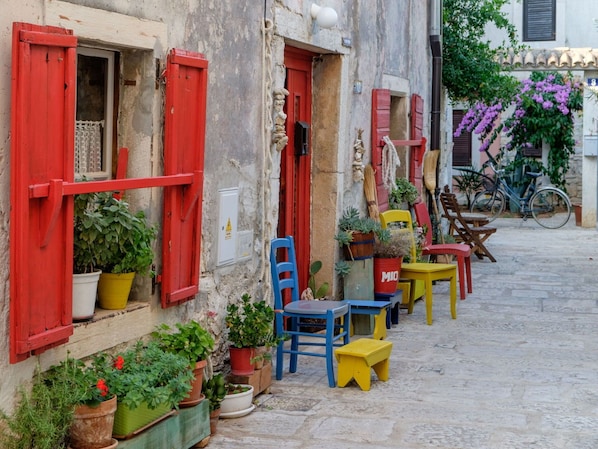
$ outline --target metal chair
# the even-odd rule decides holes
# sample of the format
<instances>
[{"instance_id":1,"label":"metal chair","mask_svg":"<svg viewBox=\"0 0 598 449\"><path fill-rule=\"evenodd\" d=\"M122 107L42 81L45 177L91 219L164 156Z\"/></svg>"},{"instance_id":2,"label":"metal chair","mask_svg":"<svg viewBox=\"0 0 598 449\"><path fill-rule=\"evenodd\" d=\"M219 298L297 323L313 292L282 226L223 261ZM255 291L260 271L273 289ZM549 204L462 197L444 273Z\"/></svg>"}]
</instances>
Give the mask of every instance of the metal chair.
<instances>
[{"instance_id":1,"label":"metal chair","mask_svg":"<svg viewBox=\"0 0 598 449\"><path fill-rule=\"evenodd\" d=\"M271 240L270 261L274 294L275 326L277 338L285 338L277 345L276 364L276 379L281 381L283 374L283 364L284 354L290 354L290 361L289 372L296 373L298 355L321 357L326 359L328 381L330 387L336 387L334 368L334 347L348 344L350 336L351 309L347 301L325 300L300 300L294 240L292 236ZM319 326L324 329L324 333L311 333L301 328ZM313 346L326 348L323 353L308 349ZM305 324L304 319L310 319L309 323ZM313 319L318 319L318 323L314 324ZM308 346L302 350L302 346Z\"/></svg>"},{"instance_id":2,"label":"metal chair","mask_svg":"<svg viewBox=\"0 0 598 449\"><path fill-rule=\"evenodd\" d=\"M424 281L425 289L425 300L427 324L432 325L432 313L433 295L432 286L434 281L450 279L450 303L451 317L456 320L456 289L457 267L453 264L445 264L414 262L403 263L401 267L400 277L406 279ZM392 223L403 223L407 231L411 233L412 238L411 255L411 261L416 261L416 256L415 239L413 235L411 212L404 210L388 210L380 213L381 224L384 229ZM413 287L410 294L409 305L410 310L412 310L415 299Z\"/></svg>"}]
</instances>

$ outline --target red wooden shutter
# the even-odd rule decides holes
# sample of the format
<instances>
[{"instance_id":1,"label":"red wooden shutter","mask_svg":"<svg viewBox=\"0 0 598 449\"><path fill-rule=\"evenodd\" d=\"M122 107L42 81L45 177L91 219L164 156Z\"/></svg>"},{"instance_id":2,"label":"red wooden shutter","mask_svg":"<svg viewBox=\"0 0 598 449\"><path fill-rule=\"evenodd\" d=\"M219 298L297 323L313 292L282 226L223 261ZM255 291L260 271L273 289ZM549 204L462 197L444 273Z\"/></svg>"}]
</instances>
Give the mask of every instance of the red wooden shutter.
<instances>
[{"instance_id":1,"label":"red wooden shutter","mask_svg":"<svg viewBox=\"0 0 598 449\"><path fill-rule=\"evenodd\" d=\"M15 23L13 27L11 114L11 202L10 225L10 362L15 363L53 346L66 342L72 333L72 271L73 215L72 196L62 203L61 180L74 182L74 114L76 79L76 39L70 30L52 27ZM49 183L49 196L35 199L30 193L30 185Z\"/></svg>"},{"instance_id":2,"label":"red wooden shutter","mask_svg":"<svg viewBox=\"0 0 598 449\"><path fill-rule=\"evenodd\" d=\"M382 138L390 135L390 113L391 99L390 90L386 89L372 89L372 96L371 142L372 154L372 166L375 171L375 176L379 210L384 211L388 209L388 190L383 186L382 173L382 153L384 145Z\"/></svg>"},{"instance_id":3,"label":"red wooden shutter","mask_svg":"<svg viewBox=\"0 0 598 449\"><path fill-rule=\"evenodd\" d=\"M410 169L409 176L410 180L417 188L420 193L424 191L423 186L423 158L425 150L425 140L422 146L415 146L411 148ZM412 94L411 99L411 123L410 136L411 140L421 140L423 137L423 119L424 105L422 97L416 94Z\"/></svg>"},{"instance_id":4,"label":"red wooden shutter","mask_svg":"<svg viewBox=\"0 0 598 449\"><path fill-rule=\"evenodd\" d=\"M164 175L173 175L187 173L194 173L194 182L189 186L179 186L165 187L164 193L163 246L162 307L168 307L192 299L199 289L200 248L201 244L201 213L203 186L205 120L206 118L207 73L208 62L202 54L174 49L169 53L166 77L166 107L165 128Z\"/></svg>"}]
</instances>

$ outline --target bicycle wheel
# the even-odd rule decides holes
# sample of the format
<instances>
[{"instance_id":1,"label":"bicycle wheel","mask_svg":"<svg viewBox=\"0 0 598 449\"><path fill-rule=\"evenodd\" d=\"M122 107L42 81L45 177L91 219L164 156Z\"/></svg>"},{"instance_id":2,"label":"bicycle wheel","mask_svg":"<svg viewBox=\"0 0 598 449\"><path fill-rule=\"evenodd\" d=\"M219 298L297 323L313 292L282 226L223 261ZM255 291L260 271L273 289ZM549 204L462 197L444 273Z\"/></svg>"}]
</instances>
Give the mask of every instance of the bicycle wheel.
<instances>
[{"instance_id":1,"label":"bicycle wheel","mask_svg":"<svg viewBox=\"0 0 598 449\"><path fill-rule=\"evenodd\" d=\"M476 194L470 209L472 213L482 214L488 217L490 222L499 216L504 210L506 201L503 193L499 190L486 190Z\"/></svg>"},{"instance_id":2,"label":"bicycle wheel","mask_svg":"<svg viewBox=\"0 0 598 449\"><path fill-rule=\"evenodd\" d=\"M571 207L569 199L563 191L553 187L547 187L539 190L533 195L530 201L530 207L532 215L536 222L545 228L556 229L565 225L569 220L571 213Z\"/></svg>"}]
</instances>

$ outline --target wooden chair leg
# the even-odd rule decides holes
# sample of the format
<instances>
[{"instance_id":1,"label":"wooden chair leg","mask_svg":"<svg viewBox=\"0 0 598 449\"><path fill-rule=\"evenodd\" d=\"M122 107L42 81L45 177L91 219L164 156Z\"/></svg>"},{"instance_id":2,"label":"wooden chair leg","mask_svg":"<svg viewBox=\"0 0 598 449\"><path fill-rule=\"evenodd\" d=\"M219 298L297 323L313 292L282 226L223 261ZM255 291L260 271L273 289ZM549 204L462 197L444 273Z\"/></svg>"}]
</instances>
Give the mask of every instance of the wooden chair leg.
<instances>
[{"instance_id":1,"label":"wooden chair leg","mask_svg":"<svg viewBox=\"0 0 598 449\"><path fill-rule=\"evenodd\" d=\"M465 265L464 256L458 255L457 257L458 277L460 293L460 299L462 300L466 299L466 293L465 286L466 282L465 275Z\"/></svg>"},{"instance_id":2,"label":"wooden chair leg","mask_svg":"<svg viewBox=\"0 0 598 449\"><path fill-rule=\"evenodd\" d=\"M469 256L465 258L465 268L467 280L468 293L472 293L473 291L472 285L471 264L471 256Z\"/></svg>"},{"instance_id":3,"label":"wooden chair leg","mask_svg":"<svg viewBox=\"0 0 598 449\"><path fill-rule=\"evenodd\" d=\"M457 289L456 282L457 284L456 275L453 275L450 279L450 303L451 317L454 319L458 318L457 317L456 312L456 305Z\"/></svg>"}]
</instances>

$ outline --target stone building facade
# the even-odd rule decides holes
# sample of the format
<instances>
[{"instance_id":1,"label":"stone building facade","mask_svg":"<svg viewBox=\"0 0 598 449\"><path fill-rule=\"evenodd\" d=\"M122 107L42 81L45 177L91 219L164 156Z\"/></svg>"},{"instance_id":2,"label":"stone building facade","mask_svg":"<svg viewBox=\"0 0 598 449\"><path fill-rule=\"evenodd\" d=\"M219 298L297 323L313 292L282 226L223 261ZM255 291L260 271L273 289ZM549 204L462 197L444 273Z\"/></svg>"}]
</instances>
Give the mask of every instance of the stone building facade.
<instances>
[{"instance_id":1,"label":"stone building facade","mask_svg":"<svg viewBox=\"0 0 598 449\"><path fill-rule=\"evenodd\" d=\"M282 170L285 148L295 151L286 119L292 111L297 116L306 99L289 91L289 74L297 64L308 61L303 71L311 74L300 89L307 97L310 163L302 200L307 229L302 242L306 260L323 260L324 268L318 276L333 285L333 294L338 294L339 282L332 267L341 255L334 237L338 218L350 204L366 212L363 182L355 173L355 143L359 135L364 143L363 164L371 162L372 90L388 90L397 138L408 139L410 102L414 93L423 99L423 135L430 132L431 56L429 41L431 15L433 1L316 0L337 13L337 21L325 29L312 14L312 0L266 0L262 2L240 2L236 0L141 0L137 2L97 0L30 0L5 4L0 20L0 55L5 62L0 72L0 253L4 254L0 268L3 287L0 303L0 396L4 410L11 410L18 385L30 379L37 365L44 369L64 358L67 352L80 359L99 351L122 347L148 335L158 323L197 319L211 330L218 342L214 362L221 366L226 358L223 323L226 306L248 292L256 299L271 300L267 243L281 231L281 208L290 222L298 219L281 198L281 185L290 182ZM168 59L174 49L203 55L208 64L205 130L198 129L205 139L201 211L201 243L198 293L177 306L162 308L160 301L161 284L152 284L151 278L138 278L126 310L108 312L97 309L93 320L72 325L68 341L40 351L22 352L19 363L12 363L11 325L15 310L11 308L11 283L15 279L8 263L15 246L10 237L11 188L15 174L10 165L12 147L11 124L17 113L11 105L13 22L71 30L80 54L107 61L108 70L89 69L91 88L99 77L112 85L110 117L102 126L114 125L111 131L95 141L114 144L110 148L95 144L103 153L96 179L114 179L118 148L127 147L130 153L125 175L129 178L149 178L164 175L165 96ZM136 209L144 211L151 222L161 226L165 192L160 186L127 190L127 198ZM158 274L162 273L163 235L160 228L154 264ZM36 133L36 125L21 118L31 133ZM82 94L78 101L88 101L92 96Z\"/></svg>"}]
</instances>

